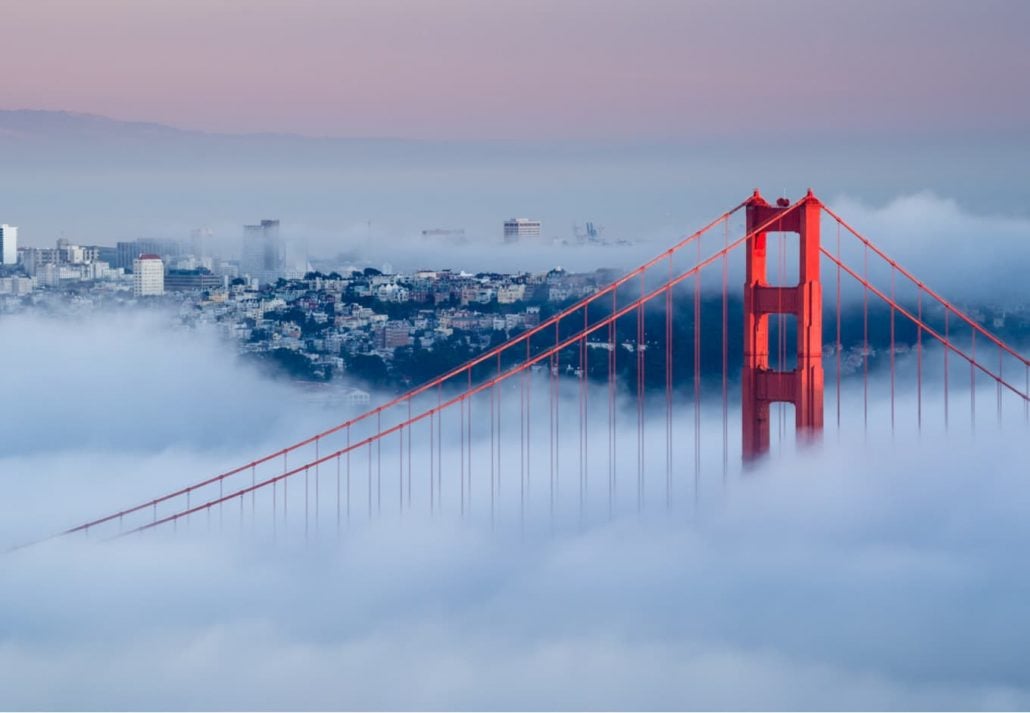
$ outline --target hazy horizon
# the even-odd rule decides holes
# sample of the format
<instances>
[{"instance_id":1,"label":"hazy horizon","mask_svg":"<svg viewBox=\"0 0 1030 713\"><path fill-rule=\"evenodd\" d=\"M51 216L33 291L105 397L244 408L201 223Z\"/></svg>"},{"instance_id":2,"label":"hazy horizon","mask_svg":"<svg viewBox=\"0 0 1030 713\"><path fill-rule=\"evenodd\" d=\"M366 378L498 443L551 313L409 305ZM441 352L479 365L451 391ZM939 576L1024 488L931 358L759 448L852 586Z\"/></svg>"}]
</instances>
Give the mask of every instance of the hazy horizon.
<instances>
[{"instance_id":1,"label":"hazy horizon","mask_svg":"<svg viewBox=\"0 0 1030 713\"><path fill-rule=\"evenodd\" d=\"M20 245L51 246L60 237L85 244L108 244L145 236L186 240L195 227L211 228L214 246L229 257L238 252L243 225L265 218L280 218L285 235L305 241L312 257L331 258L341 253L377 266L387 261L412 268L424 253L438 266L477 271L507 264L519 269L546 269L554 266L628 268L739 202L758 186L770 198L785 194L796 198L811 186L827 201L875 213L926 195L946 212L957 211L973 222L1023 222L1030 214L1023 177L1030 162L1030 141L1006 144L999 138L962 143L931 140L915 144L871 140L845 145L826 140L791 143L674 143L369 141L281 136L213 135L47 112L29 116L0 111L0 146L5 147L8 169L0 178L0 220L20 226ZM549 243L572 239L573 225L590 221L604 227L604 238L637 243L633 249L554 249ZM516 215L543 220L543 240L515 250L501 248L501 222ZM469 246L427 245L419 239L422 229L465 228ZM988 247L980 256L983 261L1002 250ZM904 256L905 243L884 245ZM969 235L977 244L991 236ZM412 257L398 260L397 248Z\"/></svg>"}]
</instances>

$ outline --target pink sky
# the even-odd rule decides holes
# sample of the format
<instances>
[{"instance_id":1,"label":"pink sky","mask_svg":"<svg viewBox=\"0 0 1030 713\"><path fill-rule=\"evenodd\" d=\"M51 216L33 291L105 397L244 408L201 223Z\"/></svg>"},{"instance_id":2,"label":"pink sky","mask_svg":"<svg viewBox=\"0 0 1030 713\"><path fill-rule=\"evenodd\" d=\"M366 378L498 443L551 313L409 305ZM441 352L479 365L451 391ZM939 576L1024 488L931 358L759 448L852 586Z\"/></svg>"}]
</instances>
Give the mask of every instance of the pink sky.
<instances>
[{"instance_id":1,"label":"pink sky","mask_svg":"<svg viewBox=\"0 0 1030 713\"><path fill-rule=\"evenodd\" d=\"M670 138L781 131L788 127L845 134L852 131L898 133L1005 130L1030 125L1030 41L1030 2L1006 2L725 2L577 0L361 0L0 0L0 108L62 109L218 131L279 131L320 135L455 138Z\"/></svg>"}]
</instances>

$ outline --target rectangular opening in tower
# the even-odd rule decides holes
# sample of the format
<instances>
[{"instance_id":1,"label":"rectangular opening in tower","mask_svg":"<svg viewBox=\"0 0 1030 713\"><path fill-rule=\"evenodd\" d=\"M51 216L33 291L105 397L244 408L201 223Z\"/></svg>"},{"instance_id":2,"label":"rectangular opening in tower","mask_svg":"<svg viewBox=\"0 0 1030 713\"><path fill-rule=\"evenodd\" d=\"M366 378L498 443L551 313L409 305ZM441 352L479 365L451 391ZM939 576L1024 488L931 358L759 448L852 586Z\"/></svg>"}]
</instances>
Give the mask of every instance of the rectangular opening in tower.
<instances>
[{"instance_id":1,"label":"rectangular opening in tower","mask_svg":"<svg viewBox=\"0 0 1030 713\"><path fill-rule=\"evenodd\" d=\"M778 371L790 371L797 367L797 319L795 314L769 314L768 318L769 322L769 368Z\"/></svg>"},{"instance_id":2,"label":"rectangular opening in tower","mask_svg":"<svg viewBox=\"0 0 1030 713\"><path fill-rule=\"evenodd\" d=\"M777 402L770 405L769 421L770 429L770 444L773 449L789 451L793 450L797 441L797 432L795 427L796 409L794 403L782 402Z\"/></svg>"},{"instance_id":3,"label":"rectangular opening in tower","mask_svg":"<svg viewBox=\"0 0 1030 713\"><path fill-rule=\"evenodd\" d=\"M799 281L800 259L800 241L797 233L779 233L769 232L767 239L767 282L769 286L784 287L789 287L797 285Z\"/></svg>"}]
</instances>

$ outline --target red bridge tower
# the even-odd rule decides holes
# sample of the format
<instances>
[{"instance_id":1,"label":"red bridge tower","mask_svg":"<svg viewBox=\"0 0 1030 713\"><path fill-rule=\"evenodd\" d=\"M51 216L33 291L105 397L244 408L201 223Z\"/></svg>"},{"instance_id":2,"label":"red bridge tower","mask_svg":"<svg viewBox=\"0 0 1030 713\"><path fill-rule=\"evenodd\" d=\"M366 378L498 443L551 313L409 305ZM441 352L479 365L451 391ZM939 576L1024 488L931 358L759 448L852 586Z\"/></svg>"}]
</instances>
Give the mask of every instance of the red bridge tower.
<instances>
[{"instance_id":1,"label":"red bridge tower","mask_svg":"<svg viewBox=\"0 0 1030 713\"><path fill-rule=\"evenodd\" d=\"M795 405L796 427L799 437L811 438L819 435L823 426L823 399L824 379L821 358L822 332L822 298L819 274L821 204L811 191L795 206L769 205L756 190L746 205L746 228L748 233L770 221L769 231L798 233L800 240L799 283L795 286L770 286L767 282L767 231L758 232L746 243L746 273L744 289L744 362L742 378L742 395L743 457L745 461L753 460L768 452L770 433L770 403L787 402ZM796 368L790 372L769 369L769 343L768 318L769 314L791 314L797 318L797 349Z\"/></svg>"}]
</instances>

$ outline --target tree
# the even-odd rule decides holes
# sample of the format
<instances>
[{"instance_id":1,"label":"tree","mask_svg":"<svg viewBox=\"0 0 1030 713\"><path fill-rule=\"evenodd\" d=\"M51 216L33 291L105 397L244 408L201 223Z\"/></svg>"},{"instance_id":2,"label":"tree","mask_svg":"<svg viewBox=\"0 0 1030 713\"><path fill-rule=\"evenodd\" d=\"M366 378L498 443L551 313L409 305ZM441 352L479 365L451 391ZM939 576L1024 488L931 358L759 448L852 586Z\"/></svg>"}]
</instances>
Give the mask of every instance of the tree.
<instances>
[{"instance_id":1,"label":"tree","mask_svg":"<svg viewBox=\"0 0 1030 713\"><path fill-rule=\"evenodd\" d=\"M371 386L388 386L390 379L386 362L379 356L375 354L353 354L346 358L348 372L368 383Z\"/></svg>"}]
</instances>

